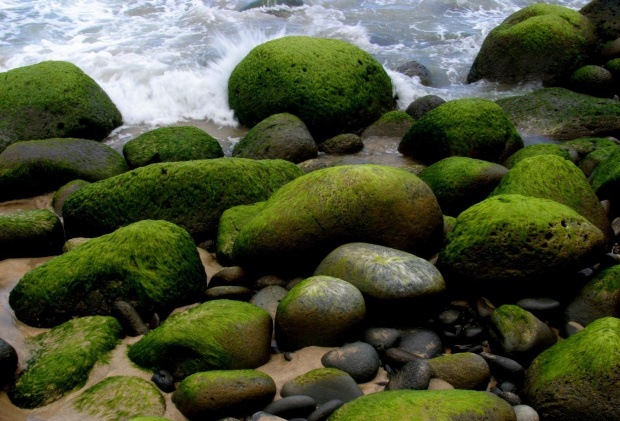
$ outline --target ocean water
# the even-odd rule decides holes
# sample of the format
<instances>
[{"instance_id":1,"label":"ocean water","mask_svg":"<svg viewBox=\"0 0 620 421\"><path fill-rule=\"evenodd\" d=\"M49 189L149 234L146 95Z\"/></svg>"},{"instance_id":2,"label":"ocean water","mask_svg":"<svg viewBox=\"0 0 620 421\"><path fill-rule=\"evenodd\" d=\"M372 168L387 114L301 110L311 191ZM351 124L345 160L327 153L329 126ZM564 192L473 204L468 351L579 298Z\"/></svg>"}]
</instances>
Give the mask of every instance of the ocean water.
<instances>
[{"instance_id":1,"label":"ocean water","mask_svg":"<svg viewBox=\"0 0 620 421\"><path fill-rule=\"evenodd\" d=\"M358 46L373 55L386 69L393 80L399 108L404 109L414 99L427 94L436 94L447 100L468 97L496 98L528 92L539 87L532 84L509 86L481 82L470 85L465 84L466 75L486 35L511 13L537 1L527 0L305 0L305 5L297 8L277 7L239 11L248 1L198 0L0 0L0 71L48 60L65 60L76 64L103 87L122 113L125 125L110 136L107 143L118 146L143 131L165 125L192 124L202 127L219 140L233 140L243 133L227 103L227 79L238 62L255 46L268 40L287 35L304 35L342 39ZM424 87L417 78L409 78L394 70L411 59L420 62L430 70L435 87ZM584 0L550 0L546 2L578 9L588 3Z\"/></svg>"}]
</instances>

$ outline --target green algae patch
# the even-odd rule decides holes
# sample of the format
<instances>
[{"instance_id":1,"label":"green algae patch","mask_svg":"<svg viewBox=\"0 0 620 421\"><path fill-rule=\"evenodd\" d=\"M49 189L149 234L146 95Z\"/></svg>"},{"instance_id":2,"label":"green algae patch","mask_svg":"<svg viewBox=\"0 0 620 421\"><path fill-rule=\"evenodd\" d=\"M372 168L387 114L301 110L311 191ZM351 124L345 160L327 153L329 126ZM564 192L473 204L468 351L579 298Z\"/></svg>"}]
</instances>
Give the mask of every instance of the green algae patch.
<instances>
[{"instance_id":1,"label":"green algae patch","mask_svg":"<svg viewBox=\"0 0 620 421\"><path fill-rule=\"evenodd\" d=\"M599 199L615 199L619 197L618 193L620 185L620 148L616 148L606 159L601 162L593 172L589 180Z\"/></svg>"},{"instance_id":2,"label":"green algae patch","mask_svg":"<svg viewBox=\"0 0 620 421\"><path fill-rule=\"evenodd\" d=\"M7 258L20 257L49 256L59 254L65 240L63 228L58 216L46 209L34 209L13 212L6 214L0 214L0 260Z\"/></svg>"},{"instance_id":3,"label":"green algae patch","mask_svg":"<svg viewBox=\"0 0 620 421\"><path fill-rule=\"evenodd\" d=\"M620 317L620 265L615 265L600 272L583 287L576 298L566 307L565 314L567 320L574 321L585 327L597 319L605 317Z\"/></svg>"},{"instance_id":4,"label":"green algae patch","mask_svg":"<svg viewBox=\"0 0 620 421\"><path fill-rule=\"evenodd\" d=\"M96 82L76 66L68 62L58 61L46 61L34 65L17 68L0 74L0 152L11 143L22 140L45 139L64 137L86 138L99 141L105 139L113 129L123 124L121 114L107 95Z\"/></svg>"},{"instance_id":5,"label":"green algae patch","mask_svg":"<svg viewBox=\"0 0 620 421\"><path fill-rule=\"evenodd\" d=\"M433 358L428 361L431 371L431 377L441 379L447 382L456 389L477 390L486 390L490 377L490 369L488 363L480 355L468 352L454 354L450 354Z\"/></svg>"},{"instance_id":6,"label":"green algae patch","mask_svg":"<svg viewBox=\"0 0 620 421\"><path fill-rule=\"evenodd\" d=\"M66 393L83 386L86 382L90 371L96 362L101 360L108 352L115 348L121 333L122 329L116 318L100 316L93 316L73 319L31 339L30 344L30 357L27 368L9 391L9 396L12 402L18 407L31 409L49 404L59 399Z\"/></svg>"},{"instance_id":7,"label":"green algae patch","mask_svg":"<svg viewBox=\"0 0 620 421\"><path fill-rule=\"evenodd\" d=\"M581 160L594 151L610 147L617 146L619 144L608 138L592 137L589 138L582 138L570 140L562 143L562 145L570 148L574 150L578 153L579 159Z\"/></svg>"},{"instance_id":8,"label":"green algae patch","mask_svg":"<svg viewBox=\"0 0 620 421\"><path fill-rule=\"evenodd\" d=\"M224 266L233 266L233 249L234 243L241 229L246 225L263 209L265 202L258 202L250 205L235 206L223 212L219 222L217 235L216 248L217 261Z\"/></svg>"},{"instance_id":9,"label":"green algae patch","mask_svg":"<svg viewBox=\"0 0 620 421\"><path fill-rule=\"evenodd\" d=\"M340 40L302 36L288 36L264 43L254 48L234 69L228 82L229 104L242 124L250 128L273 114L290 113L302 119L317 142L341 133L354 132L367 126L395 107L391 80L381 65L369 54L357 47Z\"/></svg>"},{"instance_id":10,"label":"green algae patch","mask_svg":"<svg viewBox=\"0 0 620 421\"><path fill-rule=\"evenodd\" d=\"M449 156L463 156L493 162L500 162L523 146L523 141L513 125L499 106L491 101L477 98L469 98L449 101L428 112L418 120L404 136L398 147L399 152L429 165Z\"/></svg>"},{"instance_id":11,"label":"green algae patch","mask_svg":"<svg viewBox=\"0 0 620 421\"><path fill-rule=\"evenodd\" d=\"M283 185L304 173L293 164L282 160L269 160L257 161L239 158L219 158L217 159L155 164L135 169L127 173L98 182L79 190L68 198L64 205L63 212L67 236L96 237L131 223L146 219L162 219L176 224L185 229L198 241L215 234L219 220L223 211L233 206L244 205L266 200L269 196Z\"/></svg>"},{"instance_id":12,"label":"green algae patch","mask_svg":"<svg viewBox=\"0 0 620 421\"><path fill-rule=\"evenodd\" d=\"M396 110L394 111L390 111L384 114L375 122L364 130L361 137L364 139L374 136L380 136L397 137L402 138L416 121L416 120L404 111Z\"/></svg>"},{"instance_id":13,"label":"green algae patch","mask_svg":"<svg viewBox=\"0 0 620 421\"><path fill-rule=\"evenodd\" d=\"M565 160L572 161L571 155L569 151L566 147L566 142L562 145L547 143L541 143L539 144L530 145L516 152L505 160L503 164L505 167L509 169L513 167L522 160L535 156L544 155L554 155L559 156Z\"/></svg>"},{"instance_id":14,"label":"green algae patch","mask_svg":"<svg viewBox=\"0 0 620 421\"><path fill-rule=\"evenodd\" d=\"M506 402L497 396L484 392L461 390L421 391L403 390L401 391L385 391L366 395L344 405L329 417L329 421L370 421L382 419L396 421L423 421L427 420L440 421L456 421L460 420L483 421L516 421L516 416L511 406Z\"/></svg>"},{"instance_id":15,"label":"green algae patch","mask_svg":"<svg viewBox=\"0 0 620 421\"><path fill-rule=\"evenodd\" d=\"M78 179L70 182L64 185L58 189L54 195L52 202L52 206L55 212L58 216L62 217L62 210L64 203L69 196L73 193L86 185L91 184L87 181Z\"/></svg>"},{"instance_id":16,"label":"green algae patch","mask_svg":"<svg viewBox=\"0 0 620 421\"><path fill-rule=\"evenodd\" d=\"M84 391L74 402L75 409L90 416L111 421L119 421L138 416L163 416L166 408L163 396L152 383L136 377L120 376L109 377Z\"/></svg>"},{"instance_id":17,"label":"green algae patch","mask_svg":"<svg viewBox=\"0 0 620 421\"><path fill-rule=\"evenodd\" d=\"M112 314L112 304L119 299L134 305L135 309L148 320L155 311L164 316L174 308L196 301L196 297L203 292L206 286L206 275L193 240L185 230L166 221L152 221L146 220L120 229L111 234L95 238L28 272L10 293L9 302L18 319L32 326L50 327L76 316L100 314L105 315Z\"/></svg>"},{"instance_id":18,"label":"green algae patch","mask_svg":"<svg viewBox=\"0 0 620 421\"><path fill-rule=\"evenodd\" d=\"M214 300L169 317L163 324L146 335L129 349L128 355L131 360L138 365L152 370L165 369L179 380L198 371L255 368L267 362L269 358L269 351L272 329L272 321L269 313L258 307L247 303L227 300Z\"/></svg>"}]
</instances>

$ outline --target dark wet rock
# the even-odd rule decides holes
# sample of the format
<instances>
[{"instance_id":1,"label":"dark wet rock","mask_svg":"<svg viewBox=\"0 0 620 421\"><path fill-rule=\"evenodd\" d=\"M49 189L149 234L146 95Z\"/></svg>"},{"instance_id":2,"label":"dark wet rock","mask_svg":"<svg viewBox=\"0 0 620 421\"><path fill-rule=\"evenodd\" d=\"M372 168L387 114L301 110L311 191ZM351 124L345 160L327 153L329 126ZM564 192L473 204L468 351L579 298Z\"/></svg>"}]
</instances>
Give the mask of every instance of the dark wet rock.
<instances>
[{"instance_id":1,"label":"dark wet rock","mask_svg":"<svg viewBox=\"0 0 620 421\"><path fill-rule=\"evenodd\" d=\"M125 333L129 336L137 336L145 334L150 330L144 322L139 314L132 305L125 301L119 300L112 303L112 314L121 324Z\"/></svg>"},{"instance_id":2,"label":"dark wet rock","mask_svg":"<svg viewBox=\"0 0 620 421\"><path fill-rule=\"evenodd\" d=\"M253 289L256 290L260 290L264 288L272 286L287 287L288 283L286 280L274 275L264 275L254 282Z\"/></svg>"},{"instance_id":3,"label":"dark wet rock","mask_svg":"<svg viewBox=\"0 0 620 421\"><path fill-rule=\"evenodd\" d=\"M242 267L234 266L232 267L226 267L220 270L213 275L209 280L208 285L209 287L226 286L247 286L248 282L246 276L246 274Z\"/></svg>"},{"instance_id":4,"label":"dark wet rock","mask_svg":"<svg viewBox=\"0 0 620 421\"><path fill-rule=\"evenodd\" d=\"M208 288L204 293L204 300L206 301L223 299L247 302L251 300L253 293L249 288L238 286L217 286L219 287Z\"/></svg>"},{"instance_id":5,"label":"dark wet rock","mask_svg":"<svg viewBox=\"0 0 620 421\"><path fill-rule=\"evenodd\" d=\"M250 301L250 303L262 308L267 311L274 320L275 320L277 308L279 304L289 291L281 286L275 285L269 286L262 289L255 294Z\"/></svg>"},{"instance_id":6,"label":"dark wet rock","mask_svg":"<svg viewBox=\"0 0 620 421\"><path fill-rule=\"evenodd\" d=\"M58 216L62 217L62 208L67 198L73 193L83 187L87 186L90 182L83 180L78 179L71 181L58 189L54 195L52 202L52 206L55 212Z\"/></svg>"},{"instance_id":7,"label":"dark wet rock","mask_svg":"<svg viewBox=\"0 0 620 421\"><path fill-rule=\"evenodd\" d=\"M294 396L284 397L281 399L273 402L263 408L263 412L264 412L288 419L296 417L305 417L312 413L316 408L317 405L315 400L309 396L300 395L298 396Z\"/></svg>"},{"instance_id":8,"label":"dark wet rock","mask_svg":"<svg viewBox=\"0 0 620 421\"><path fill-rule=\"evenodd\" d=\"M579 12L589 19L593 23L596 28L598 38L604 41L613 40L620 37L620 15L617 8L618 4L615 0L593 0L583 7Z\"/></svg>"},{"instance_id":9,"label":"dark wet rock","mask_svg":"<svg viewBox=\"0 0 620 421\"><path fill-rule=\"evenodd\" d=\"M428 112L436 108L446 102L446 101L439 97L435 95L427 95L416 99L407 107L406 112L408 114L416 120L420 119L424 115Z\"/></svg>"},{"instance_id":10,"label":"dark wet rock","mask_svg":"<svg viewBox=\"0 0 620 421\"><path fill-rule=\"evenodd\" d=\"M503 381L499 386L502 391L507 392L515 393L515 395L518 391L518 387L513 383L509 381Z\"/></svg>"},{"instance_id":11,"label":"dark wet rock","mask_svg":"<svg viewBox=\"0 0 620 421\"><path fill-rule=\"evenodd\" d=\"M515 393L511 392L499 391L501 392L496 395L503 399L507 402L512 406L520 405L521 403L521 398Z\"/></svg>"},{"instance_id":12,"label":"dark wet rock","mask_svg":"<svg viewBox=\"0 0 620 421\"><path fill-rule=\"evenodd\" d=\"M444 351L444 349L440 338L434 331L425 329L412 329L401 333L401 339L399 347L407 351L417 355L422 358L430 359L441 355Z\"/></svg>"},{"instance_id":13,"label":"dark wet rock","mask_svg":"<svg viewBox=\"0 0 620 421\"><path fill-rule=\"evenodd\" d=\"M451 384L457 389L485 390L488 384L490 377L490 371L487 361L477 354L471 353L460 353L438 357L428 360L432 377L439 378Z\"/></svg>"},{"instance_id":14,"label":"dark wet rock","mask_svg":"<svg viewBox=\"0 0 620 421\"><path fill-rule=\"evenodd\" d=\"M31 210L22 210L0 215L0 260L8 258L46 256L60 254L65 239L62 225L57 215L46 209L33 209Z\"/></svg>"},{"instance_id":15,"label":"dark wet rock","mask_svg":"<svg viewBox=\"0 0 620 421\"><path fill-rule=\"evenodd\" d=\"M346 134L341 134L326 140L319 145L319 150L328 154L340 155L345 154L353 154L363 149L364 145L361 137L351 133Z\"/></svg>"},{"instance_id":16,"label":"dark wet rock","mask_svg":"<svg viewBox=\"0 0 620 421\"><path fill-rule=\"evenodd\" d=\"M253 414L251 418L246 418L246 420L255 421L287 421L286 419L263 411L260 411Z\"/></svg>"},{"instance_id":17,"label":"dark wet rock","mask_svg":"<svg viewBox=\"0 0 620 421\"><path fill-rule=\"evenodd\" d=\"M600 318L607 317L620 317L620 265L616 265L608 268L599 273L582 288L579 293L566 308L565 313L567 320L579 323L580 325L585 326Z\"/></svg>"},{"instance_id":18,"label":"dark wet rock","mask_svg":"<svg viewBox=\"0 0 620 421\"><path fill-rule=\"evenodd\" d=\"M495 308L491 302L487 299L483 297L476 300L476 310L478 315L481 319L485 319L489 317L493 312Z\"/></svg>"},{"instance_id":19,"label":"dark wet rock","mask_svg":"<svg viewBox=\"0 0 620 421\"><path fill-rule=\"evenodd\" d=\"M304 395L309 396L314 399L317 404L321 405L335 399L340 400L346 403L355 399L363 395L362 391L350 375L340 370L333 368L319 368L297 377L284 385L280 393L282 397L286 397L298 395Z\"/></svg>"},{"instance_id":20,"label":"dark wet rock","mask_svg":"<svg viewBox=\"0 0 620 421\"><path fill-rule=\"evenodd\" d=\"M439 314L438 318L441 323L445 325L451 326L457 323L461 316L461 312L455 309L449 309Z\"/></svg>"},{"instance_id":21,"label":"dark wet rock","mask_svg":"<svg viewBox=\"0 0 620 421\"><path fill-rule=\"evenodd\" d=\"M517 301L516 305L533 314L539 319L543 321L551 319L558 314L561 304L558 300L551 298L541 297L539 298L525 298Z\"/></svg>"},{"instance_id":22,"label":"dark wet rock","mask_svg":"<svg viewBox=\"0 0 620 421\"><path fill-rule=\"evenodd\" d=\"M509 358L485 352L479 354L488 362L492 375L499 381L508 380L518 385L522 384L525 374L525 370L523 366L514 360Z\"/></svg>"},{"instance_id":23,"label":"dark wet rock","mask_svg":"<svg viewBox=\"0 0 620 421\"><path fill-rule=\"evenodd\" d=\"M592 65L588 65L579 68L572 74L569 81L569 85L574 91L593 96L604 98L612 98L614 94L614 79L610 71L600 66Z\"/></svg>"},{"instance_id":24,"label":"dark wet rock","mask_svg":"<svg viewBox=\"0 0 620 421\"><path fill-rule=\"evenodd\" d=\"M427 68L422 64L416 61L410 61L398 67L396 70L397 71L406 75L412 78L417 76L420 80L420 83L425 86L432 86L431 74Z\"/></svg>"},{"instance_id":25,"label":"dark wet rock","mask_svg":"<svg viewBox=\"0 0 620 421\"><path fill-rule=\"evenodd\" d=\"M395 368L398 369L408 362L416 360L422 358L417 355L402 348L397 347L388 349L385 354L385 359L386 363Z\"/></svg>"},{"instance_id":26,"label":"dark wet rock","mask_svg":"<svg viewBox=\"0 0 620 421\"><path fill-rule=\"evenodd\" d=\"M334 412L344 404L341 400L333 399L321 405L307 417L307 421L323 421L328 419L330 415Z\"/></svg>"},{"instance_id":27,"label":"dark wet rock","mask_svg":"<svg viewBox=\"0 0 620 421\"><path fill-rule=\"evenodd\" d=\"M343 371L347 373L358 383L363 383L368 382L375 378L379 368L380 362L378 353L372 345L362 342L355 342L331 351L325 354L321 359L323 366L329 368L335 368Z\"/></svg>"},{"instance_id":28,"label":"dark wet rock","mask_svg":"<svg viewBox=\"0 0 620 421\"><path fill-rule=\"evenodd\" d=\"M396 374L392 376L386 386L385 390L402 390L406 389L411 390L427 390L431 377L431 368L428 361L424 359L416 359L406 363L400 368Z\"/></svg>"},{"instance_id":29,"label":"dark wet rock","mask_svg":"<svg viewBox=\"0 0 620 421\"><path fill-rule=\"evenodd\" d=\"M13 382L14 376L18 366L18 356L14 348L7 342L0 337L0 388L2 388L7 384Z\"/></svg>"},{"instance_id":30,"label":"dark wet rock","mask_svg":"<svg viewBox=\"0 0 620 421\"><path fill-rule=\"evenodd\" d=\"M170 393L175 391L174 378L170 373L165 370L159 370L155 372L151 378L151 381L161 390L166 393Z\"/></svg>"},{"instance_id":31,"label":"dark wet rock","mask_svg":"<svg viewBox=\"0 0 620 421\"><path fill-rule=\"evenodd\" d=\"M370 328L365 331L363 337L364 342L368 343L373 346L376 350L380 351L384 351L393 347L397 344L400 339L400 334L397 329L389 328L385 328L377 327L375 328Z\"/></svg>"},{"instance_id":32,"label":"dark wet rock","mask_svg":"<svg viewBox=\"0 0 620 421\"><path fill-rule=\"evenodd\" d=\"M367 139L374 136L393 137L402 138L415 122L415 119L405 112L397 110L388 112L381 116L381 118L365 129L361 135L362 139Z\"/></svg>"}]
</instances>

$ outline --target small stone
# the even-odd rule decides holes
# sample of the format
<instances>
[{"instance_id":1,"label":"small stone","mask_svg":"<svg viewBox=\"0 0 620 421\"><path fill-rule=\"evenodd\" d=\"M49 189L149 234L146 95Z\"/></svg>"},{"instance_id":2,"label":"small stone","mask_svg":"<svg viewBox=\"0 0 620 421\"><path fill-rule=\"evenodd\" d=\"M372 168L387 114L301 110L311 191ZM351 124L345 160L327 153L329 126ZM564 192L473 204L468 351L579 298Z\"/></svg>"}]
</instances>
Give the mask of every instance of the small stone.
<instances>
[{"instance_id":1,"label":"small stone","mask_svg":"<svg viewBox=\"0 0 620 421\"><path fill-rule=\"evenodd\" d=\"M151 381L161 390L167 393L175 392L174 379L170 373L165 370L160 370L152 375Z\"/></svg>"},{"instance_id":2,"label":"small stone","mask_svg":"<svg viewBox=\"0 0 620 421\"><path fill-rule=\"evenodd\" d=\"M509 358L485 352L479 354L488 362L492 375L499 381L508 380L518 385L522 384L524 379L525 371L522 365L515 361Z\"/></svg>"},{"instance_id":3,"label":"small stone","mask_svg":"<svg viewBox=\"0 0 620 421\"><path fill-rule=\"evenodd\" d=\"M521 401L520 397L516 394L511 392L507 392L501 391L498 395L499 397L503 399L507 402L512 406L520 405Z\"/></svg>"},{"instance_id":4,"label":"small stone","mask_svg":"<svg viewBox=\"0 0 620 421\"><path fill-rule=\"evenodd\" d=\"M329 416L344 404L341 400L336 399L328 401L320 406L307 417L307 421L322 421L327 420Z\"/></svg>"},{"instance_id":5,"label":"small stone","mask_svg":"<svg viewBox=\"0 0 620 421\"><path fill-rule=\"evenodd\" d=\"M454 386L453 386L449 383L441 379L435 378L431 378L429 383L428 390L449 390L454 389Z\"/></svg>"},{"instance_id":6,"label":"small stone","mask_svg":"<svg viewBox=\"0 0 620 421\"><path fill-rule=\"evenodd\" d=\"M468 327L464 329L464 333L463 336L468 339L471 339L479 337L484 331L484 328L480 326L475 326L473 327Z\"/></svg>"},{"instance_id":7,"label":"small stone","mask_svg":"<svg viewBox=\"0 0 620 421\"><path fill-rule=\"evenodd\" d=\"M132 305L124 301L120 300L113 303L113 314L121 324L126 335L131 336L137 336L145 334L149 331L149 327L144 322L141 317Z\"/></svg>"},{"instance_id":8,"label":"small stone","mask_svg":"<svg viewBox=\"0 0 620 421\"><path fill-rule=\"evenodd\" d=\"M560 302L552 298L525 298L517 301L516 305L527 311L531 312L534 315L541 320L547 320L555 313L559 310L560 306Z\"/></svg>"},{"instance_id":9,"label":"small stone","mask_svg":"<svg viewBox=\"0 0 620 421\"><path fill-rule=\"evenodd\" d=\"M480 318L486 318L490 316L493 312L495 308L491 302L487 299L483 297L481 297L476 301L477 312Z\"/></svg>"},{"instance_id":10,"label":"small stone","mask_svg":"<svg viewBox=\"0 0 620 421\"><path fill-rule=\"evenodd\" d=\"M538 413L532 407L525 405L517 405L513 407L513 411L514 410L518 421L539 421L540 419Z\"/></svg>"},{"instance_id":11,"label":"small stone","mask_svg":"<svg viewBox=\"0 0 620 421\"><path fill-rule=\"evenodd\" d=\"M450 326L456 324L461 316L461 312L457 310L451 309L450 309L443 312L439 315L439 320L440 320L442 324Z\"/></svg>"},{"instance_id":12,"label":"small stone","mask_svg":"<svg viewBox=\"0 0 620 421\"><path fill-rule=\"evenodd\" d=\"M490 369L488 363L482 357L477 354L469 353L461 353L459 354L450 354L428 360L431 370L432 377L443 379L458 389L483 390L487 387L490 377Z\"/></svg>"},{"instance_id":13,"label":"small stone","mask_svg":"<svg viewBox=\"0 0 620 421\"><path fill-rule=\"evenodd\" d=\"M242 268L237 266L227 267L220 270L214 274L207 284L209 288L220 286L248 286L247 280L245 276L245 272Z\"/></svg>"},{"instance_id":14,"label":"small stone","mask_svg":"<svg viewBox=\"0 0 620 421\"><path fill-rule=\"evenodd\" d=\"M416 360L422 358L417 355L405 350L401 348L390 348L386 353L386 358L387 362L397 368L401 367L407 362Z\"/></svg>"},{"instance_id":15,"label":"small stone","mask_svg":"<svg viewBox=\"0 0 620 421\"><path fill-rule=\"evenodd\" d=\"M280 393L282 397L288 397L298 395L304 395L309 396L314 399L317 404L321 405L333 399L338 399L346 403L354 399L363 395L362 391L350 375L340 370L332 368L319 368L297 377L283 386Z\"/></svg>"},{"instance_id":16,"label":"small stone","mask_svg":"<svg viewBox=\"0 0 620 421\"><path fill-rule=\"evenodd\" d=\"M427 95L412 101L414 102L410 103L405 112L417 120L418 119L428 112L442 104L446 101L435 95Z\"/></svg>"},{"instance_id":17,"label":"small stone","mask_svg":"<svg viewBox=\"0 0 620 421\"><path fill-rule=\"evenodd\" d=\"M578 323L573 321L570 321L565 324L564 329L565 333L567 337L571 336L583 330L584 328L585 327Z\"/></svg>"},{"instance_id":18,"label":"small stone","mask_svg":"<svg viewBox=\"0 0 620 421\"><path fill-rule=\"evenodd\" d=\"M280 286L275 285L273 286L269 286L262 289L255 294L250 301L250 303L262 308L268 312L271 315L272 319L275 319L277 308L280 302L288 292L288 290Z\"/></svg>"},{"instance_id":19,"label":"small stone","mask_svg":"<svg viewBox=\"0 0 620 421\"><path fill-rule=\"evenodd\" d=\"M364 333L363 338L364 342L368 343L374 347L378 350L386 350L391 348L395 346L399 341L401 336L397 329L389 328L368 328Z\"/></svg>"},{"instance_id":20,"label":"small stone","mask_svg":"<svg viewBox=\"0 0 620 421\"><path fill-rule=\"evenodd\" d=\"M517 393L518 388L517 387L514 383L507 381L503 381L500 385L500 389L505 392Z\"/></svg>"},{"instance_id":21,"label":"small stone","mask_svg":"<svg viewBox=\"0 0 620 421\"><path fill-rule=\"evenodd\" d=\"M319 151L329 154L341 155L346 154L353 154L364 148L364 144L360 136L350 133L342 134L326 140L318 146Z\"/></svg>"},{"instance_id":22,"label":"small stone","mask_svg":"<svg viewBox=\"0 0 620 421\"><path fill-rule=\"evenodd\" d=\"M329 352L324 355L321 359L322 364L326 367L339 369L347 373L358 383L363 383L368 382L375 378L379 369L380 364L379 355L373 346L364 342L355 342Z\"/></svg>"},{"instance_id":23,"label":"small stone","mask_svg":"<svg viewBox=\"0 0 620 421\"><path fill-rule=\"evenodd\" d=\"M283 279L273 275L267 275L257 279L253 286L253 289L258 291L268 286L275 286L286 287L288 283Z\"/></svg>"},{"instance_id":24,"label":"small stone","mask_svg":"<svg viewBox=\"0 0 620 421\"><path fill-rule=\"evenodd\" d=\"M431 75L429 71L425 66L420 63L416 61L410 61L398 67L396 70L401 73L407 76L412 77L417 77L420 79L420 83L425 86L432 86Z\"/></svg>"},{"instance_id":25,"label":"small stone","mask_svg":"<svg viewBox=\"0 0 620 421\"><path fill-rule=\"evenodd\" d=\"M0 338L0 388L9 383L13 381L14 375L17 369L18 363L18 357L16 352L14 348L7 342Z\"/></svg>"},{"instance_id":26,"label":"small stone","mask_svg":"<svg viewBox=\"0 0 620 421\"><path fill-rule=\"evenodd\" d=\"M401 390L405 389L412 390L423 390L427 389L431 378L431 369L427 360L421 359L407 362L390 380L386 387L386 390Z\"/></svg>"},{"instance_id":27,"label":"small stone","mask_svg":"<svg viewBox=\"0 0 620 421\"><path fill-rule=\"evenodd\" d=\"M399 347L407 351L427 359L436 357L442 354L445 351L440 338L434 331L423 329L412 329L412 330L404 332L401 336Z\"/></svg>"},{"instance_id":28,"label":"small stone","mask_svg":"<svg viewBox=\"0 0 620 421\"><path fill-rule=\"evenodd\" d=\"M263 412L281 417L287 419L298 417L306 417L312 413L316 408L316 403L314 399L309 396L299 395L294 396L284 397L282 399L272 402L263 409Z\"/></svg>"},{"instance_id":29,"label":"small stone","mask_svg":"<svg viewBox=\"0 0 620 421\"><path fill-rule=\"evenodd\" d=\"M205 301L209 301L214 300L223 299L246 302L249 302L252 297L252 292L249 288L236 286L220 286L207 289L204 294Z\"/></svg>"}]
</instances>

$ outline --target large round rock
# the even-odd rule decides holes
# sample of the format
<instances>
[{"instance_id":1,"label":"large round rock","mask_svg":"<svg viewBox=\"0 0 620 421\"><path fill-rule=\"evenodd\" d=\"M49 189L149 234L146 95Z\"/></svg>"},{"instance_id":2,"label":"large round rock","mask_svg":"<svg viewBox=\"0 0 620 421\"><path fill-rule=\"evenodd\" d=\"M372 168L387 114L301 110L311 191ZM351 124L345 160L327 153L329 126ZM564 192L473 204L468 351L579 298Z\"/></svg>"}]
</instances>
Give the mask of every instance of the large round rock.
<instances>
[{"instance_id":1,"label":"large round rock","mask_svg":"<svg viewBox=\"0 0 620 421\"><path fill-rule=\"evenodd\" d=\"M60 254L65 238L61 221L54 213L46 209L32 209L16 211L6 214L0 214L0 260L7 258L44 256L48 256Z\"/></svg>"},{"instance_id":2,"label":"large round rock","mask_svg":"<svg viewBox=\"0 0 620 421\"><path fill-rule=\"evenodd\" d=\"M267 42L256 47L233 70L229 80L229 104L242 124L250 128L270 115L285 112L298 116L308 127L313 136L319 140L341 133L354 132L369 125L395 106L391 81L384 69L372 56L357 47L340 40L299 36L289 36Z\"/></svg>"}]
</instances>

